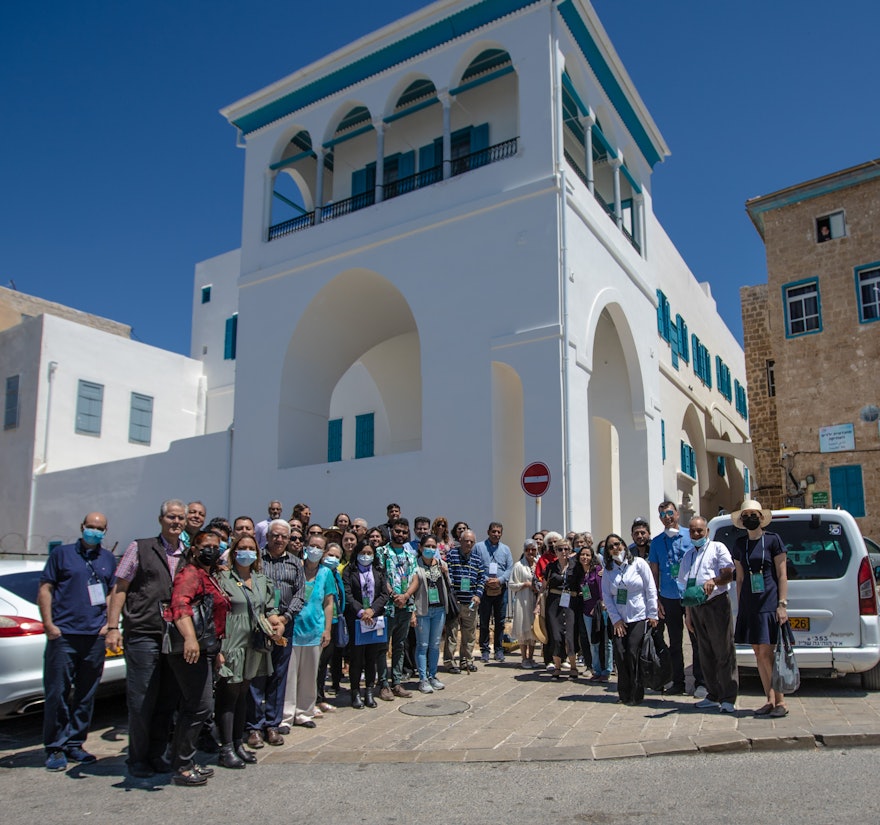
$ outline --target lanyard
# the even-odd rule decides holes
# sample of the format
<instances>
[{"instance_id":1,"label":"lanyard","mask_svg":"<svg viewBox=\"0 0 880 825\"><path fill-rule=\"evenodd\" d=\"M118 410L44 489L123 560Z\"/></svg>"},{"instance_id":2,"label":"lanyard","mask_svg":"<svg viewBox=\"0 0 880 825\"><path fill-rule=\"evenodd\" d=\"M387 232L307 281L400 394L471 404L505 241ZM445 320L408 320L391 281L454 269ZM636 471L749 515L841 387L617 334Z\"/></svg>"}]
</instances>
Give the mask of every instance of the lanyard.
<instances>
[{"instance_id":1,"label":"lanyard","mask_svg":"<svg viewBox=\"0 0 880 825\"><path fill-rule=\"evenodd\" d=\"M622 565L618 564L618 577L613 586L617 589L621 589L621 585L624 583L624 579L629 566L627 561Z\"/></svg>"},{"instance_id":2,"label":"lanyard","mask_svg":"<svg viewBox=\"0 0 880 825\"><path fill-rule=\"evenodd\" d=\"M87 554L82 551L82 545L79 546L78 553L85 563L89 569L92 577L96 583L101 581L101 580L99 575L92 564L91 560L88 558Z\"/></svg>"},{"instance_id":3,"label":"lanyard","mask_svg":"<svg viewBox=\"0 0 880 825\"><path fill-rule=\"evenodd\" d=\"M697 577L694 574L694 564L696 563L698 571L702 560L702 555L709 543L708 542L701 548L694 548L694 554L690 562L688 575L686 580Z\"/></svg>"},{"instance_id":4,"label":"lanyard","mask_svg":"<svg viewBox=\"0 0 880 825\"><path fill-rule=\"evenodd\" d=\"M752 571L751 566L751 552L753 551L748 550L748 538L746 544L747 548L746 561L750 572L763 572L765 559L765 548L764 544L765 540L765 534L762 534L761 539L761 549L762 553L760 569L757 571ZM754 545L752 549L754 551Z\"/></svg>"}]
</instances>

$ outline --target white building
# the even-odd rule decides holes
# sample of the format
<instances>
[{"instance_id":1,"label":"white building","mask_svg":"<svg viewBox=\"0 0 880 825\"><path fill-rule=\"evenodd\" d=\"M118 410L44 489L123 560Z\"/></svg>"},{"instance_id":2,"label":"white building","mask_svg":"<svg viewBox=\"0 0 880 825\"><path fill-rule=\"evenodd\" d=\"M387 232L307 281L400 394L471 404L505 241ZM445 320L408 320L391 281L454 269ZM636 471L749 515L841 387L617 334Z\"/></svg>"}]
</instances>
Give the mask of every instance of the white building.
<instances>
[{"instance_id":1,"label":"white building","mask_svg":"<svg viewBox=\"0 0 880 825\"><path fill-rule=\"evenodd\" d=\"M316 521L328 521L340 508L378 522L388 501L400 501L406 515L444 513L482 529L491 517L503 521L512 542L535 529L531 505L519 488L524 465L541 459L551 467L552 484L543 502L543 523L554 527L626 532L634 515L650 514L665 496L710 516L739 502L748 483L747 414L738 389L745 376L742 350L719 317L707 285L697 282L653 215L650 172L669 152L590 5L580 0L441 0L224 109L246 152L241 248L196 267L192 356L204 362L211 430L235 423L226 442L176 444L160 461L168 468L187 450L188 473L151 491L153 498L199 496L213 512L261 514L269 498L310 503ZM71 487L66 478L41 478L40 496ZM192 456L214 457L201 475ZM155 525L151 512L138 524Z\"/></svg>"}]
</instances>

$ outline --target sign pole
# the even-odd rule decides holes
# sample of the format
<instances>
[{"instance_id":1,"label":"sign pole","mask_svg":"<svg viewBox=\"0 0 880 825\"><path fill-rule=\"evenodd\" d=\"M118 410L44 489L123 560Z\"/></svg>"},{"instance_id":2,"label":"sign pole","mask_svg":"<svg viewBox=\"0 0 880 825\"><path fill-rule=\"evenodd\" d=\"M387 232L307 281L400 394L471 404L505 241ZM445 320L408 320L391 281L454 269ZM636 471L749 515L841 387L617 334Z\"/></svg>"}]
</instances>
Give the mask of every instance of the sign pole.
<instances>
[{"instance_id":1,"label":"sign pole","mask_svg":"<svg viewBox=\"0 0 880 825\"><path fill-rule=\"evenodd\" d=\"M539 496L535 498L536 514L536 525L535 532L539 532L541 529L541 514L542 498Z\"/></svg>"}]
</instances>

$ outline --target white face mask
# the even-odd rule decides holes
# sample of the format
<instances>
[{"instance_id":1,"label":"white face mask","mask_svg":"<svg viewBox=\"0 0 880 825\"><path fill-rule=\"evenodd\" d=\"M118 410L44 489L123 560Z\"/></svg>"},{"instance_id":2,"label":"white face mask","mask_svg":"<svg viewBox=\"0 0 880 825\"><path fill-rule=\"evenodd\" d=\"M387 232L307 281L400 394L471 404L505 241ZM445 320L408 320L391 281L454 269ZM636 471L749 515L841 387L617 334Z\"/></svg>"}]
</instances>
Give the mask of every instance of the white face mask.
<instances>
[{"instance_id":1,"label":"white face mask","mask_svg":"<svg viewBox=\"0 0 880 825\"><path fill-rule=\"evenodd\" d=\"M614 560L619 564L623 564L626 558L626 551L621 551L613 556Z\"/></svg>"},{"instance_id":2,"label":"white face mask","mask_svg":"<svg viewBox=\"0 0 880 825\"><path fill-rule=\"evenodd\" d=\"M674 537L680 534L679 528L675 527L670 527L665 529L665 534L670 537Z\"/></svg>"},{"instance_id":3,"label":"white face mask","mask_svg":"<svg viewBox=\"0 0 880 825\"><path fill-rule=\"evenodd\" d=\"M320 562L323 556L324 552L323 548L310 546L306 548L306 553L307 557L312 563L316 563Z\"/></svg>"}]
</instances>

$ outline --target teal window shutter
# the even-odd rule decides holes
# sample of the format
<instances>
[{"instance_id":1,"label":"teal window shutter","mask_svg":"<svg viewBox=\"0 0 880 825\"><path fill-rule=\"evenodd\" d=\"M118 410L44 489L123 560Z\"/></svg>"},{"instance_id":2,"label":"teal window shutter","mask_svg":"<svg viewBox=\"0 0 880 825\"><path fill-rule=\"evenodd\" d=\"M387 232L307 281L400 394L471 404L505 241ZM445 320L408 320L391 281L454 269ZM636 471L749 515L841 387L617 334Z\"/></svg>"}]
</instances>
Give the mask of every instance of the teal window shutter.
<instances>
[{"instance_id":1,"label":"teal window shutter","mask_svg":"<svg viewBox=\"0 0 880 825\"><path fill-rule=\"evenodd\" d=\"M4 430L16 429L19 425L19 418L20 408L19 397L20 375L15 375L6 378L6 385L4 423Z\"/></svg>"},{"instance_id":2,"label":"teal window shutter","mask_svg":"<svg viewBox=\"0 0 880 825\"><path fill-rule=\"evenodd\" d=\"M233 360L236 358L237 340L237 327L238 313L236 313L225 321L224 360Z\"/></svg>"},{"instance_id":3,"label":"teal window shutter","mask_svg":"<svg viewBox=\"0 0 880 825\"><path fill-rule=\"evenodd\" d=\"M666 458L666 441L665 424L665 420L661 419L661 449L662 461L665 462Z\"/></svg>"},{"instance_id":4,"label":"teal window shutter","mask_svg":"<svg viewBox=\"0 0 880 825\"><path fill-rule=\"evenodd\" d=\"M343 419L333 419L328 421L328 447L327 462L336 462L341 461L342 455L342 427Z\"/></svg>"},{"instance_id":5,"label":"teal window shutter","mask_svg":"<svg viewBox=\"0 0 880 825\"><path fill-rule=\"evenodd\" d=\"M352 197L361 194L367 191L367 184L366 169L360 169L352 172L352 180L351 191Z\"/></svg>"},{"instance_id":6,"label":"teal window shutter","mask_svg":"<svg viewBox=\"0 0 880 825\"><path fill-rule=\"evenodd\" d=\"M153 397L131 392L130 413L129 442L147 445L151 444Z\"/></svg>"},{"instance_id":7,"label":"teal window shutter","mask_svg":"<svg viewBox=\"0 0 880 825\"><path fill-rule=\"evenodd\" d=\"M489 123L484 123L473 128L471 135L471 152L477 152L489 148Z\"/></svg>"},{"instance_id":8,"label":"teal window shutter","mask_svg":"<svg viewBox=\"0 0 880 825\"><path fill-rule=\"evenodd\" d=\"M678 370L679 366L679 344L678 331L675 325L670 325L670 334L669 338L671 349L671 360L673 368Z\"/></svg>"},{"instance_id":9,"label":"teal window shutter","mask_svg":"<svg viewBox=\"0 0 880 825\"><path fill-rule=\"evenodd\" d=\"M434 143L421 147L419 150L419 171L424 172L432 168L439 163L442 158L435 160L434 147Z\"/></svg>"},{"instance_id":10,"label":"teal window shutter","mask_svg":"<svg viewBox=\"0 0 880 825\"><path fill-rule=\"evenodd\" d=\"M830 468L830 476L832 507L839 507L847 511L853 516L857 518L865 516L865 504L861 465L845 465Z\"/></svg>"},{"instance_id":11,"label":"teal window shutter","mask_svg":"<svg viewBox=\"0 0 880 825\"><path fill-rule=\"evenodd\" d=\"M678 331L679 347L679 356L685 363L689 363L690 357L688 343L688 328L686 323L682 317L676 314L676 327Z\"/></svg>"},{"instance_id":12,"label":"teal window shutter","mask_svg":"<svg viewBox=\"0 0 880 825\"><path fill-rule=\"evenodd\" d=\"M81 434L100 436L101 430L104 386L79 379L78 386L75 431Z\"/></svg>"},{"instance_id":13,"label":"teal window shutter","mask_svg":"<svg viewBox=\"0 0 880 825\"><path fill-rule=\"evenodd\" d=\"M398 168L398 178L400 179L412 176L415 172L415 150L400 154Z\"/></svg>"},{"instance_id":14,"label":"teal window shutter","mask_svg":"<svg viewBox=\"0 0 880 825\"><path fill-rule=\"evenodd\" d=\"M724 477L726 474L726 461L724 456L717 456L717 473L719 477Z\"/></svg>"},{"instance_id":15,"label":"teal window shutter","mask_svg":"<svg viewBox=\"0 0 880 825\"><path fill-rule=\"evenodd\" d=\"M744 480L744 493L748 494L750 491L750 472L748 467L745 467L743 476Z\"/></svg>"},{"instance_id":16,"label":"teal window shutter","mask_svg":"<svg viewBox=\"0 0 880 825\"><path fill-rule=\"evenodd\" d=\"M356 416L355 449L355 458L373 457L374 453L374 412Z\"/></svg>"}]
</instances>

